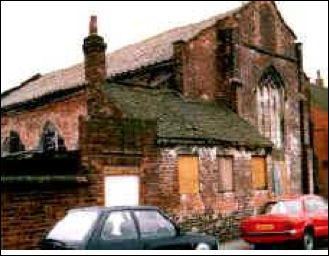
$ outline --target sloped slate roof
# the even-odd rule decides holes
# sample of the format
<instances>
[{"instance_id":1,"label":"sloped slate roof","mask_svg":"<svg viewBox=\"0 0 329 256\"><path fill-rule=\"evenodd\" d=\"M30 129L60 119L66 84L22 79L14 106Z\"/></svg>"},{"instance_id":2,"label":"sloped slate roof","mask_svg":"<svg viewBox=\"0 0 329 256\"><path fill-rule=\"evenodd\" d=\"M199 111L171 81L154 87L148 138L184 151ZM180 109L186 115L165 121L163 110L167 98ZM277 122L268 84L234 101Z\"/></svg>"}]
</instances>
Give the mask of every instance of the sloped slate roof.
<instances>
[{"instance_id":1,"label":"sloped slate roof","mask_svg":"<svg viewBox=\"0 0 329 256\"><path fill-rule=\"evenodd\" d=\"M321 88L317 86L313 85L311 87L311 97L312 103L318 107L323 110L328 111L328 88Z\"/></svg>"},{"instance_id":2,"label":"sloped slate roof","mask_svg":"<svg viewBox=\"0 0 329 256\"><path fill-rule=\"evenodd\" d=\"M107 54L106 58L107 66L107 74L109 78L113 76L165 61L167 61L173 58L173 43L180 40L187 41L193 38L205 29L214 25L217 21L229 16L239 11L242 7L232 11L215 16L205 21L198 23L176 28L160 34L151 38L135 44L129 45L111 53ZM71 89L85 84L84 73L84 63L79 64L71 67L46 74L36 80L24 85L1 97L1 107L4 107L27 101L38 98L57 91Z\"/></svg>"},{"instance_id":3,"label":"sloped slate roof","mask_svg":"<svg viewBox=\"0 0 329 256\"><path fill-rule=\"evenodd\" d=\"M110 101L125 113L129 118L143 120L157 120L158 124L158 138L193 139L209 139L235 145L262 147L270 147L273 145L268 140L261 136L255 128L241 118L222 103L197 100L188 100L183 98L175 91L167 89L158 89L142 88L113 84L105 84L104 90Z\"/></svg>"}]
</instances>

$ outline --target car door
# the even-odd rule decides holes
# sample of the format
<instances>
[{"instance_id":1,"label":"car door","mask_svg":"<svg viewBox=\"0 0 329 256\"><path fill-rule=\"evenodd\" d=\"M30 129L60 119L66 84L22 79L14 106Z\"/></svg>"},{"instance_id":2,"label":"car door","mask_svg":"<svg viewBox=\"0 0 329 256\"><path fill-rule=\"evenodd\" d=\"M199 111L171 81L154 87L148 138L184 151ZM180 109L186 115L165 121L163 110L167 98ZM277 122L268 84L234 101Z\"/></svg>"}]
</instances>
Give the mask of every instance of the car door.
<instances>
[{"instance_id":1,"label":"car door","mask_svg":"<svg viewBox=\"0 0 329 256\"><path fill-rule=\"evenodd\" d=\"M110 213L105 215L98 229L88 247L89 250L140 250L140 242L137 227L132 215L130 211L113 211Z\"/></svg>"},{"instance_id":2,"label":"car door","mask_svg":"<svg viewBox=\"0 0 329 256\"><path fill-rule=\"evenodd\" d=\"M328 237L328 205L323 199L316 197L310 197L305 200L305 206L306 214L307 214L309 218L311 218L314 225L315 233L316 237Z\"/></svg>"},{"instance_id":3,"label":"car door","mask_svg":"<svg viewBox=\"0 0 329 256\"><path fill-rule=\"evenodd\" d=\"M135 210L134 214L140 234L141 244L142 249L149 250L189 250L193 248L190 242L179 234L177 227L168 219L164 216L158 211L154 210Z\"/></svg>"}]
</instances>

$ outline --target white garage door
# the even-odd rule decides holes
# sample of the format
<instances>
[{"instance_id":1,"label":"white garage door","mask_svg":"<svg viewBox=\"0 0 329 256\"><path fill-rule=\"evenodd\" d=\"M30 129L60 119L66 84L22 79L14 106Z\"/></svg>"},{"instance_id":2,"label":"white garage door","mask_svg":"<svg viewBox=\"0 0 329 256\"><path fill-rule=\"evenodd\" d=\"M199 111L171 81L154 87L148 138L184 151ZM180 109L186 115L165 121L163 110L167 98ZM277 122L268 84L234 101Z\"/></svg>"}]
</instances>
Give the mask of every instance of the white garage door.
<instances>
[{"instance_id":1,"label":"white garage door","mask_svg":"<svg viewBox=\"0 0 329 256\"><path fill-rule=\"evenodd\" d=\"M139 176L110 176L105 178L105 206L109 207L114 206L135 206L139 205Z\"/></svg>"}]
</instances>

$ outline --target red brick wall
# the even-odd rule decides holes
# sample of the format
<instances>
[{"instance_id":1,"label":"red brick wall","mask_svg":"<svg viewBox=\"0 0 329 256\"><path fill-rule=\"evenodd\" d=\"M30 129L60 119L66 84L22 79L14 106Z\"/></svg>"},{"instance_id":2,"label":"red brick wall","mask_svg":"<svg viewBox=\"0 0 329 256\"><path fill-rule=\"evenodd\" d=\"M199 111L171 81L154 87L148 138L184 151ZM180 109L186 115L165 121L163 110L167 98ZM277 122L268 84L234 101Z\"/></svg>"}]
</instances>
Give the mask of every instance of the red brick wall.
<instances>
[{"instance_id":1,"label":"red brick wall","mask_svg":"<svg viewBox=\"0 0 329 256\"><path fill-rule=\"evenodd\" d=\"M62 184L51 188L41 187L35 184L31 187L25 187L21 183L17 188L12 188L2 185L1 188L1 249L8 250L22 250L37 249L43 235L59 220L65 216L66 210L76 207L88 206L95 205L95 195L91 193L87 186L79 187L73 184L66 185Z\"/></svg>"},{"instance_id":2,"label":"red brick wall","mask_svg":"<svg viewBox=\"0 0 329 256\"><path fill-rule=\"evenodd\" d=\"M89 187L77 187L73 184L66 186L62 184L56 187L49 188L35 184L33 186L25 187L27 185L22 184L11 188L6 185L1 185L1 249L35 249L45 231L48 231L59 219L65 215L65 211L69 208L91 205L95 205L95 201L96 195L90 193ZM84 94L80 94L59 102L54 102L32 110L12 114L8 113L2 113L1 120L1 143L11 130L18 132L23 143L28 151L37 149L45 123L49 121L55 125L64 139L67 150L75 150L79 149L79 117L86 115L86 102ZM28 175L33 173L25 173Z\"/></svg>"},{"instance_id":3,"label":"red brick wall","mask_svg":"<svg viewBox=\"0 0 329 256\"><path fill-rule=\"evenodd\" d=\"M318 182L320 187L320 194L328 198L328 112L321 109L313 105L312 110L313 133L314 143L314 147L315 153L318 159L319 171L319 178Z\"/></svg>"},{"instance_id":4,"label":"red brick wall","mask_svg":"<svg viewBox=\"0 0 329 256\"><path fill-rule=\"evenodd\" d=\"M19 135L23 144L24 144L27 151L34 150L38 148L44 126L48 121L54 124L59 131L61 136L65 139L65 145L68 150L74 150L78 149L79 133L78 134L79 122L79 117L87 114L85 95L81 94L74 97L69 98L63 101L55 102L51 103L35 109L12 114L8 113L1 113L1 145L4 140L9 134L11 130L16 131Z\"/></svg>"},{"instance_id":5,"label":"red brick wall","mask_svg":"<svg viewBox=\"0 0 329 256\"><path fill-rule=\"evenodd\" d=\"M215 28L211 28L204 31L194 39L185 44L181 44L180 60L182 67L181 71L182 75L182 91L185 96L196 97L204 96L210 98L214 98L217 88L218 77L216 52L217 46L217 34Z\"/></svg>"}]
</instances>

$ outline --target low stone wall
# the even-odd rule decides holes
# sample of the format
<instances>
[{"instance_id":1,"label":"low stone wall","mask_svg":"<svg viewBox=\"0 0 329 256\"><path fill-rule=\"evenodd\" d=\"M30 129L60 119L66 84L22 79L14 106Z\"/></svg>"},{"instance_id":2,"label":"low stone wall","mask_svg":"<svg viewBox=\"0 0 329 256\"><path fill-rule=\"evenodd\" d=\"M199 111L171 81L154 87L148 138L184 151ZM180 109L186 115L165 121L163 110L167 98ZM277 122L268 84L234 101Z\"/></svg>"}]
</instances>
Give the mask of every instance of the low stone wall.
<instances>
[{"instance_id":1,"label":"low stone wall","mask_svg":"<svg viewBox=\"0 0 329 256\"><path fill-rule=\"evenodd\" d=\"M219 242L224 242L236 239L241 236L240 229L240 224L243 219L249 216L253 216L254 210L245 210L243 211L235 211L230 214L225 216L218 213L209 212L192 214L188 216L169 215L171 219L177 223L180 227L183 232L195 232L199 233L213 236L217 238Z\"/></svg>"}]
</instances>

